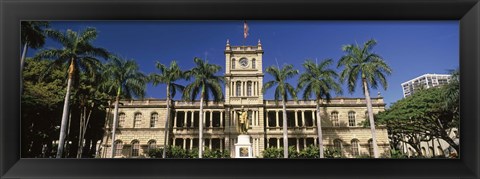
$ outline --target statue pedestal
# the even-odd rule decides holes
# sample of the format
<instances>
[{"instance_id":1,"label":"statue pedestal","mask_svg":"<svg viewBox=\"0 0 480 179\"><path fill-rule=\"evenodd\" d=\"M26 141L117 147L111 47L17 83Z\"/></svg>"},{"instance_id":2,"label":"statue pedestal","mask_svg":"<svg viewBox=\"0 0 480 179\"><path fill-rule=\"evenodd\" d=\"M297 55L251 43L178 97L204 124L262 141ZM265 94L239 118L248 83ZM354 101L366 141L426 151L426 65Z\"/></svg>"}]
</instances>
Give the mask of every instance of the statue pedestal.
<instances>
[{"instance_id":1,"label":"statue pedestal","mask_svg":"<svg viewBox=\"0 0 480 179\"><path fill-rule=\"evenodd\" d=\"M239 135L237 139L237 143L233 145L235 145L235 158L253 158L253 154L252 145L250 142L250 136L248 135L242 134L240 135Z\"/></svg>"}]
</instances>

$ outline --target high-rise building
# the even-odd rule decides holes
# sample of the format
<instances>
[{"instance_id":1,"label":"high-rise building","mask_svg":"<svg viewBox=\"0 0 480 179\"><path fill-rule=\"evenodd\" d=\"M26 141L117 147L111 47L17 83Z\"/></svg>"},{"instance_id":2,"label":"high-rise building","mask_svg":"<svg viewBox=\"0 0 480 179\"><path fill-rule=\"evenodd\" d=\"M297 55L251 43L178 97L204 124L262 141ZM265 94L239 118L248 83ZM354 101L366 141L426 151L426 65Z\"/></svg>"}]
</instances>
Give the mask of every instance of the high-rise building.
<instances>
[{"instance_id":1,"label":"high-rise building","mask_svg":"<svg viewBox=\"0 0 480 179\"><path fill-rule=\"evenodd\" d=\"M446 84L450 81L451 75L447 74L425 74L423 75L415 78L411 80L405 82L401 84L403 91L404 98L405 97L412 95L416 91L420 89L427 89L433 87L440 86Z\"/></svg>"},{"instance_id":2,"label":"high-rise building","mask_svg":"<svg viewBox=\"0 0 480 179\"><path fill-rule=\"evenodd\" d=\"M265 100L262 91L264 75L263 70L263 57L264 51L260 42L253 46L231 46L228 41L224 50L225 58L225 100L217 103L211 102L204 106L204 121L200 124L200 101L174 101L171 107L171 116L169 140L168 144L180 147L186 150L191 150L199 147L199 125L204 125L203 132L204 148L215 150L229 150L231 158L235 156L235 147L237 136L241 134L239 130L239 114L243 110L247 111L247 115L249 126L247 133L251 139L253 157L262 157L262 151L270 147L278 148L283 146L283 132L282 105L277 103L273 100ZM326 103L321 104L321 119L323 139L318 139L316 123L316 104L314 100L304 101L286 101L288 137L288 144L299 151L310 145L318 145L318 140L323 140L324 149L337 149L344 157L371 156L373 152L372 135L369 127L365 127L359 124L367 119L367 110L365 98L349 98L337 97ZM123 100L119 110L118 125L113 155L111 151L111 134L110 125L106 126L107 131L103 138L103 144L100 154L102 158L117 157L149 157L146 153L150 148L163 147L166 116L166 99L145 99L143 100ZM386 126L377 126L376 131L378 149L382 157L390 156L390 148ZM385 109L383 97L372 98L373 113L377 113ZM110 111L109 118L113 116Z\"/></svg>"}]
</instances>

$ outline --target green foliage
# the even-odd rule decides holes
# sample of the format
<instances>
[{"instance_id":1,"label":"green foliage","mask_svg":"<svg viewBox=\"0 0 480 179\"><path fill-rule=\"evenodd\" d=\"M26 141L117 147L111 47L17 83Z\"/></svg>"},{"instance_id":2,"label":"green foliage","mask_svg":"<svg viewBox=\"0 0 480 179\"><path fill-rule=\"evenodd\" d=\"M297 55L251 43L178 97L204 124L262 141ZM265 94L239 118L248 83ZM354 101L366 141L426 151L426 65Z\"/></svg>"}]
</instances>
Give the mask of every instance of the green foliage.
<instances>
[{"instance_id":1,"label":"green foliage","mask_svg":"<svg viewBox=\"0 0 480 179\"><path fill-rule=\"evenodd\" d=\"M431 88L419 91L410 96L400 100L391 105L390 108L383 112L377 113L377 123L386 125L389 132L390 138L393 143L405 142L411 145L416 151L420 151L419 143L423 141L428 141L434 138L439 138L445 140L447 143L458 151L458 144L455 143L453 139L449 137L447 131L452 128L458 127L459 121L459 113L449 108L445 108L445 99L449 86L444 86L435 88Z\"/></svg>"},{"instance_id":2,"label":"green foliage","mask_svg":"<svg viewBox=\"0 0 480 179\"><path fill-rule=\"evenodd\" d=\"M300 151L299 156L298 154L298 158L319 158L320 154L319 156L319 148L313 145L311 145L306 148Z\"/></svg>"},{"instance_id":3,"label":"green foliage","mask_svg":"<svg viewBox=\"0 0 480 179\"><path fill-rule=\"evenodd\" d=\"M224 99L224 98L221 86L224 82L224 78L222 76L218 76L215 74L221 70L221 66L213 64L209 64L208 61L204 61L201 59L196 57L194 60L196 66L190 70L185 72L185 77L188 79L193 78L193 81L184 88L183 98L186 100L195 100L198 94L200 94L202 98L206 101L212 100L209 98L213 98L213 101L220 101Z\"/></svg>"},{"instance_id":4,"label":"green foliage","mask_svg":"<svg viewBox=\"0 0 480 179\"><path fill-rule=\"evenodd\" d=\"M342 152L333 148L329 147L330 148L326 148L324 152L324 157L327 158L341 158L343 157L341 153Z\"/></svg>"},{"instance_id":5,"label":"green foliage","mask_svg":"<svg viewBox=\"0 0 480 179\"><path fill-rule=\"evenodd\" d=\"M396 150L392 149L391 151L390 149L391 158L394 159L399 159L408 158L408 156L401 151L400 150Z\"/></svg>"},{"instance_id":6,"label":"green foliage","mask_svg":"<svg viewBox=\"0 0 480 179\"><path fill-rule=\"evenodd\" d=\"M168 148L167 149L166 154L166 158L177 158L175 159L184 158L198 158L198 148L194 148L191 150L186 150L180 147L176 146L172 146ZM228 150L221 151L219 150L211 150L207 148L204 152L203 158L230 158L230 154ZM163 148L155 148L157 149L152 149L146 152L150 158L162 158Z\"/></svg>"},{"instance_id":7,"label":"green foliage","mask_svg":"<svg viewBox=\"0 0 480 179\"><path fill-rule=\"evenodd\" d=\"M313 145L311 145L298 152L294 146L290 146L288 149L288 154L289 154L288 158L319 158L319 148ZM270 147L270 148L265 149L262 154L264 159L265 158L283 158L283 147L277 148Z\"/></svg>"},{"instance_id":8,"label":"green foliage","mask_svg":"<svg viewBox=\"0 0 480 179\"><path fill-rule=\"evenodd\" d=\"M336 78L338 78L338 74L332 69L328 68L333 61L330 59L326 59L317 64L310 60L307 60L303 65L305 69L305 72L301 74L298 83L297 89L304 89L303 96L303 100L309 100L312 95L314 96L316 100L323 99L330 100L331 96L330 91L334 91L341 94L341 86L337 83Z\"/></svg>"},{"instance_id":9,"label":"green foliage","mask_svg":"<svg viewBox=\"0 0 480 179\"><path fill-rule=\"evenodd\" d=\"M267 148L261 153L263 154L263 158L283 158L283 147L279 148L269 147L271 148Z\"/></svg>"}]
</instances>

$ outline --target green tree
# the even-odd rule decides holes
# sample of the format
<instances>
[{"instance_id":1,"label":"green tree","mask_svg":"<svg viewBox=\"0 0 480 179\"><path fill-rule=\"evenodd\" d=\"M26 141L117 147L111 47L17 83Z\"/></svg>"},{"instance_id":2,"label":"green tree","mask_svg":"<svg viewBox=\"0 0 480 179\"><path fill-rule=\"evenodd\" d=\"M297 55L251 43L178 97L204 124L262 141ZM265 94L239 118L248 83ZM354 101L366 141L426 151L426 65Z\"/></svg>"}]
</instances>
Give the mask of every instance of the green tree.
<instances>
[{"instance_id":1,"label":"green tree","mask_svg":"<svg viewBox=\"0 0 480 179\"><path fill-rule=\"evenodd\" d=\"M364 43L362 47L357 44L344 45L342 49L346 54L340 58L337 67L344 67L344 68L340 75L340 80L343 82L347 82L349 92L353 93L356 87L358 78L360 77L367 105L367 108L370 124L375 124L374 119L369 89L370 88L376 89L379 84L386 90L388 85L386 79L386 75L390 75L392 71L382 57L375 53L371 52L376 43L375 39L372 39ZM376 138L375 125L370 125L372 136L374 152L374 157L379 158L379 153Z\"/></svg>"},{"instance_id":2,"label":"green tree","mask_svg":"<svg viewBox=\"0 0 480 179\"><path fill-rule=\"evenodd\" d=\"M269 81L264 84L262 91L265 94L268 89L276 85L277 86L275 90L274 97L275 103L278 105L279 98L281 98L283 109L283 131L284 157L288 159L288 146L287 127L287 123L286 104L289 94L295 101L297 97L297 92L293 86L286 81L291 78L292 78L300 72L293 69L293 65L285 65L280 69L274 66L267 67L266 72L272 76L274 80Z\"/></svg>"},{"instance_id":3,"label":"green tree","mask_svg":"<svg viewBox=\"0 0 480 179\"><path fill-rule=\"evenodd\" d=\"M319 150L320 158L324 158L323 153L323 141L321 123L321 115L320 106L324 100L329 103L332 95L331 95L330 91L334 91L337 93L341 93L341 88L336 79L339 75L333 70L328 68L333 61L331 59L327 59L317 64L309 60L304 63L305 72L301 74L298 84L298 89L303 89L303 99L308 101L311 96L315 97L316 104L317 126L317 131L319 146Z\"/></svg>"},{"instance_id":4,"label":"green tree","mask_svg":"<svg viewBox=\"0 0 480 179\"><path fill-rule=\"evenodd\" d=\"M168 138L169 130L169 122L171 117L170 113L171 111L170 107L171 103L171 99L175 96L177 90L183 92L185 87L181 85L176 83L177 80L184 79L185 75L181 70L176 61L172 61L169 68L159 62L156 63L156 67L161 72L158 74L150 74L149 78L153 83L154 87L161 83L166 85L167 100L167 114L166 116L164 146L169 146L168 142L169 136ZM164 149L162 157L165 158L166 156Z\"/></svg>"},{"instance_id":5,"label":"green tree","mask_svg":"<svg viewBox=\"0 0 480 179\"><path fill-rule=\"evenodd\" d=\"M46 31L47 35L57 42L61 44L63 48L57 49L46 49L40 51L36 54L35 58L53 59L57 65L67 63L69 64L68 78L61 123L59 142L57 153L57 158L61 158L64 150L63 145L64 147L65 140L69 107L70 91L74 78L78 79L74 81L78 81L79 75L78 76L79 71L85 71L89 76L94 78L94 75L101 63L97 58L99 57L108 58L108 53L105 49L96 47L91 44L93 40L97 38L97 31L93 28L88 28L80 32L75 32L69 29L64 33L57 31Z\"/></svg>"},{"instance_id":6,"label":"green tree","mask_svg":"<svg viewBox=\"0 0 480 179\"><path fill-rule=\"evenodd\" d=\"M198 94L200 94L200 109L199 118L200 116L199 125L199 150L198 157L202 159L203 153L203 147L204 143L203 134L203 120L204 122L203 107L205 101L208 105L208 102L211 96L214 101L219 101L224 99L221 86L224 82L224 78L215 74L220 71L221 67L217 65L213 64L209 64L208 61L203 61L202 59L195 57L194 60L196 66L190 70L186 72L187 81L188 80L193 77L193 81L185 87L183 97L187 100L195 100Z\"/></svg>"},{"instance_id":7,"label":"green tree","mask_svg":"<svg viewBox=\"0 0 480 179\"><path fill-rule=\"evenodd\" d=\"M135 60L126 60L116 56L111 55L104 69L104 76L109 77L110 80L103 84L107 87L108 91L116 90L114 115L113 119L112 128L112 137L111 152L113 158L116 130L118 119L118 109L120 97L131 98L134 96L138 97L143 98L145 94L146 84L148 80L146 76L140 71L138 65Z\"/></svg>"},{"instance_id":8,"label":"green tree","mask_svg":"<svg viewBox=\"0 0 480 179\"><path fill-rule=\"evenodd\" d=\"M449 109L444 109L445 101L445 95L447 90L447 86L436 88L431 88L419 91L408 97L395 102L390 108L378 114L378 122L381 124L386 124L387 127L394 140L398 140L410 144L421 157L422 154L420 144L423 141L429 141L435 138L443 139L459 153L459 146L449 135L448 131L453 128L458 126L459 120L459 114Z\"/></svg>"}]
</instances>

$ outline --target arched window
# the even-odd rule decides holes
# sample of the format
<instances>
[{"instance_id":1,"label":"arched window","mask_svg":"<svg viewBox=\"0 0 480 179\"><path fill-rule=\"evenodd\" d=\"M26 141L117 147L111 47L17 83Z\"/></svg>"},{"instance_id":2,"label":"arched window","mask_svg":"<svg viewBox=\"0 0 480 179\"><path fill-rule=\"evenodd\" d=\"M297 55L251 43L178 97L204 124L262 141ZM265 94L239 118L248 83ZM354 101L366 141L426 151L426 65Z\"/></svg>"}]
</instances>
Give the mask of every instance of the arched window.
<instances>
[{"instance_id":1,"label":"arched window","mask_svg":"<svg viewBox=\"0 0 480 179\"><path fill-rule=\"evenodd\" d=\"M353 139L351 142L351 148L353 157L354 156L358 156L359 154L358 140L357 139Z\"/></svg>"},{"instance_id":2,"label":"arched window","mask_svg":"<svg viewBox=\"0 0 480 179\"><path fill-rule=\"evenodd\" d=\"M148 151L156 149L157 145L156 147L156 141L154 140L150 140L148 143Z\"/></svg>"},{"instance_id":3,"label":"arched window","mask_svg":"<svg viewBox=\"0 0 480 179\"><path fill-rule=\"evenodd\" d=\"M335 126L339 126L338 116L338 112L337 111L333 111L335 112L332 112L330 118L331 116L332 125Z\"/></svg>"},{"instance_id":4,"label":"arched window","mask_svg":"<svg viewBox=\"0 0 480 179\"><path fill-rule=\"evenodd\" d=\"M119 114L118 126L119 128L124 127L125 121L125 115L126 117L125 112L124 114L123 112Z\"/></svg>"},{"instance_id":5,"label":"arched window","mask_svg":"<svg viewBox=\"0 0 480 179\"><path fill-rule=\"evenodd\" d=\"M434 157L435 156L434 153L434 148L433 147L429 147L429 155L430 157Z\"/></svg>"},{"instance_id":6,"label":"arched window","mask_svg":"<svg viewBox=\"0 0 480 179\"><path fill-rule=\"evenodd\" d=\"M132 157L136 157L139 156L139 151L140 147L139 142L140 141L134 140L131 145L132 145L131 155Z\"/></svg>"},{"instance_id":7,"label":"arched window","mask_svg":"<svg viewBox=\"0 0 480 179\"><path fill-rule=\"evenodd\" d=\"M438 153L437 151L438 155L439 156L444 156L445 155L443 149L439 146L437 147Z\"/></svg>"},{"instance_id":8,"label":"arched window","mask_svg":"<svg viewBox=\"0 0 480 179\"><path fill-rule=\"evenodd\" d=\"M252 62L252 69L255 69L256 67L256 59L253 59Z\"/></svg>"},{"instance_id":9,"label":"arched window","mask_svg":"<svg viewBox=\"0 0 480 179\"><path fill-rule=\"evenodd\" d=\"M249 124L249 126L252 126L253 122L253 111L251 110L249 110L247 114L249 114L247 116Z\"/></svg>"},{"instance_id":10,"label":"arched window","mask_svg":"<svg viewBox=\"0 0 480 179\"><path fill-rule=\"evenodd\" d=\"M114 152L114 156L121 156L122 154L123 146L123 142L121 140L117 140L115 143L115 147L114 145L115 149Z\"/></svg>"},{"instance_id":11,"label":"arched window","mask_svg":"<svg viewBox=\"0 0 480 179\"><path fill-rule=\"evenodd\" d=\"M343 145L342 147L342 141L340 139L336 139L333 141L334 145L334 150L338 152L340 155L343 153L342 149Z\"/></svg>"},{"instance_id":12,"label":"arched window","mask_svg":"<svg viewBox=\"0 0 480 179\"><path fill-rule=\"evenodd\" d=\"M374 155L374 153L373 140L371 139L368 140L369 151L369 155L373 157Z\"/></svg>"},{"instance_id":13,"label":"arched window","mask_svg":"<svg viewBox=\"0 0 480 179\"><path fill-rule=\"evenodd\" d=\"M356 126L355 121L355 112L351 111L348 113L348 116L349 126Z\"/></svg>"},{"instance_id":14,"label":"arched window","mask_svg":"<svg viewBox=\"0 0 480 179\"><path fill-rule=\"evenodd\" d=\"M236 61L233 57L231 67L233 69L235 69Z\"/></svg>"},{"instance_id":15,"label":"arched window","mask_svg":"<svg viewBox=\"0 0 480 179\"><path fill-rule=\"evenodd\" d=\"M134 117L134 121L133 128L139 127L141 123L142 114L140 113L135 113Z\"/></svg>"},{"instance_id":16,"label":"arched window","mask_svg":"<svg viewBox=\"0 0 480 179\"><path fill-rule=\"evenodd\" d=\"M247 83L247 96L252 96L252 83L253 82L249 81Z\"/></svg>"},{"instance_id":17,"label":"arched window","mask_svg":"<svg viewBox=\"0 0 480 179\"><path fill-rule=\"evenodd\" d=\"M236 96L241 96L241 83L243 82L237 81L236 88Z\"/></svg>"},{"instance_id":18,"label":"arched window","mask_svg":"<svg viewBox=\"0 0 480 179\"><path fill-rule=\"evenodd\" d=\"M156 127L157 121L158 123L158 113L155 112L151 114L150 125L151 129L152 128Z\"/></svg>"}]
</instances>

